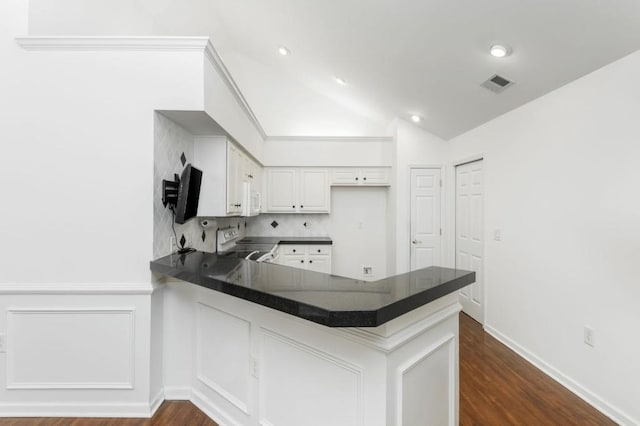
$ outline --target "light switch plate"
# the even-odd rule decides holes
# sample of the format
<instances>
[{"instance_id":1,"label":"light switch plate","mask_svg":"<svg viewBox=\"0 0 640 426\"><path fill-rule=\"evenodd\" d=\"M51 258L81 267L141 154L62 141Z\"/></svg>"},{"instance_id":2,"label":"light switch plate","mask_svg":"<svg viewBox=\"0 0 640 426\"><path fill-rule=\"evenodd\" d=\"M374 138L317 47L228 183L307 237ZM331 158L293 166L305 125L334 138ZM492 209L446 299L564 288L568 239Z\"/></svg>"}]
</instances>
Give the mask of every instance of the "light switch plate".
<instances>
[{"instance_id":1,"label":"light switch plate","mask_svg":"<svg viewBox=\"0 0 640 426\"><path fill-rule=\"evenodd\" d=\"M6 345L7 340L6 338L6 334L0 334L0 353L6 353L6 349L7 343Z\"/></svg>"}]
</instances>

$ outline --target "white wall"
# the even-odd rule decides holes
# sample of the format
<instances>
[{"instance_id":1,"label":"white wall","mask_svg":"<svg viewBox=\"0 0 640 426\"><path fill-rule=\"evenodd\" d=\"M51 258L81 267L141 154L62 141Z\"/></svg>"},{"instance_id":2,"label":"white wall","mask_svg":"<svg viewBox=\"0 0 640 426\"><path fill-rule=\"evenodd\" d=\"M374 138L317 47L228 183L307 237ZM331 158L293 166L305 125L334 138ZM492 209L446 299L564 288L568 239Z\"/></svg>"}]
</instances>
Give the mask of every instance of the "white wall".
<instances>
[{"instance_id":1,"label":"white wall","mask_svg":"<svg viewBox=\"0 0 640 426\"><path fill-rule=\"evenodd\" d=\"M202 109L203 51L75 51L64 50L28 51L20 47L13 37L27 34L27 1L9 0L0 3L0 113L3 135L3 153L0 157L0 180L11 183L5 187L0 224L0 317L0 333L8 335L8 353L0 353L0 415L66 414L148 416L158 381L150 379L152 350L150 280L149 261L152 256L153 224L153 112L154 108ZM24 382L27 389L6 389L7 383ZM75 358L71 355L84 352L92 356ZM49 339L54 339L50 350L43 350Z\"/></svg>"},{"instance_id":2,"label":"white wall","mask_svg":"<svg viewBox=\"0 0 640 426\"><path fill-rule=\"evenodd\" d=\"M194 35L209 35L210 14L214 12L211 2L204 0L89 0L29 0L29 35L89 35L98 36L111 35L140 36L153 35L177 35L181 36Z\"/></svg>"},{"instance_id":3,"label":"white wall","mask_svg":"<svg viewBox=\"0 0 640 426\"><path fill-rule=\"evenodd\" d=\"M392 137L384 138L340 139L320 138L294 139L269 139L265 142L263 162L265 166L293 166L300 167L323 166L373 166L392 166L392 152L393 148Z\"/></svg>"},{"instance_id":4,"label":"white wall","mask_svg":"<svg viewBox=\"0 0 640 426\"><path fill-rule=\"evenodd\" d=\"M640 123L637 118L640 107L640 56L638 52L450 141L450 158L453 162L479 154L485 157L485 180L486 328L529 357L593 403L623 423L639 424L640 341L637 337L640 326L640 286L638 282L637 265L640 258L640 199L637 192L640 179ZM596 346L592 348L583 344L583 328L586 324L594 329ZM502 242L493 241L494 229L502 230ZM453 222L451 202L449 219Z\"/></svg>"},{"instance_id":5,"label":"white wall","mask_svg":"<svg viewBox=\"0 0 640 426\"><path fill-rule=\"evenodd\" d=\"M446 143L440 138L402 119L397 119L395 125L396 129L394 163L394 174L392 184L393 192L391 196L393 200L391 205L396 208L390 213L392 226L395 231L394 242L395 261L392 260L395 267L395 274L409 271L410 265L410 167L425 166L439 167L444 165L446 160Z\"/></svg>"}]
</instances>

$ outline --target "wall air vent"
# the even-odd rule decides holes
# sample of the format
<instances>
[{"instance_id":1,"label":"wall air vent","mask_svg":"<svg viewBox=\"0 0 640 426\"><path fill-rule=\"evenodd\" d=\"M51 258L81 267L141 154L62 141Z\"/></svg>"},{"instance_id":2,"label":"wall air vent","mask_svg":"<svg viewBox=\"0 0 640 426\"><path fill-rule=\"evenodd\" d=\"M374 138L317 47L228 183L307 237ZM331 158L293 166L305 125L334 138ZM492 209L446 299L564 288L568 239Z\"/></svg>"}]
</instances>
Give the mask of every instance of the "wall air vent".
<instances>
[{"instance_id":1,"label":"wall air vent","mask_svg":"<svg viewBox=\"0 0 640 426\"><path fill-rule=\"evenodd\" d=\"M506 78L502 76L495 74L487 80L481 84L481 86L495 93L499 93L514 83Z\"/></svg>"}]
</instances>

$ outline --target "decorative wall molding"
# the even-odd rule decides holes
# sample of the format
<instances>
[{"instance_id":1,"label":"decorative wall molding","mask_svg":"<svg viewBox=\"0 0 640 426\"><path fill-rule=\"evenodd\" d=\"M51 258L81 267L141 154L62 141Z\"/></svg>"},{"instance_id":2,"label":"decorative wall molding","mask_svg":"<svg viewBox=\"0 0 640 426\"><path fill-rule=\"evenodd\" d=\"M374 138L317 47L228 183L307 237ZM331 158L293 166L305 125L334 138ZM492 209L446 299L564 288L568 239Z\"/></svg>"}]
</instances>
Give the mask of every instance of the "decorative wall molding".
<instances>
[{"instance_id":1,"label":"decorative wall molding","mask_svg":"<svg viewBox=\"0 0 640 426\"><path fill-rule=\"evenodd\" d=\"M409 342L437 324L453 316L457 316L462 308L458 302L441 309L421 320L389 336L385 337L374 333L364 328L339 328L331 329L331 332L341 335L350 340L379 350L388 353Z\"/></svg>"},{"instance_id":2,"label":"decorative wall molding","mask_svg":"<svg viewBox=\"0 0 640 426\"><path fill-rule=\"evenodd\" d=\"M0 283L0 295L101 295L151 295L158 286L151 283L22 283Z\"/></svg>"},{"instance_id":3,"label":"decorative wall molding","mask_svg":"<svg viewBox=\"0 0 640 426\"><path fill-rule=\"evenodd\" d=\"M361 367L314 347L309 346L301 342L292 339L277 332L263 327L261 327L260 332L263 338L267 337L288 345L295 349L306 353L329 363L352 374L356 377L358 385L356 398L358 402L357 413L358 425L364 426L364 372ZM264 379L261 379L259 387L259 401L260 399L259 412L260 418L259 423L263 426L272 426L272 422L264 418L265 408L263 404L265 403L264 390ZM263 355L261 353L259 361L260 365L267 365Z\"/></svg>"},{"instance_id":4,"label":"decorative wall molding","mask_svg":"<svg viewBox=\"0 0 640 426\"><path fill-rule=\"evenodd\" d=\"M499 341L547 375L611 419L619 425L640 425L640 419L634 419L602 398L575 381L552 366L490 325L484 324L484 330Z\"/></svg>"},{"instance_id":5,"label":"decorative wall molding","mask_svg":"<svg viewBox=\"0 0 640 426\"><path fill-rule=\"evenodd\" d=\"M66 51L124 50L137 51L203 51L209 41L209 37L173 37L151 36L30 36L15 37L16 42L26 50L37 51L49 50Z\"/></svg>"},{"instance_id":6,"label":"decorative wall molding","mask_svg":"<svg viewBox=\"0 0 640 426\"><path fill-rule=\"evenodd\" d=\"M202 302L198 302L198 318L196 322L197 326L196 335L197 335L196 344L196 369L195 374L197 379L203 384L245 414L250 416L249 404L248 400L251 395L246 395L247 400L243 401L238 397L234 395L218 383L212 378L206 377L202 370L202 356L200 344L202 339L201 335L202 331L201 323L202 307L223 315L233 320L246 325L247 329L247 350L250 351L251 341L251 323L240 317L221 310ZM247 370L247 376L243 378L238 377L238 380L246 379L249 383L251 379ZM250 383L246 386L250 389Z\"/></svg>"},{"instance_id":7,"label":"decorative wall molding","mask_svg":"<svg viewBox=\"0 0 640 426\"><path fill-rule=\"evenodd\" d=\"M410 370L422 362L443 347L448 346L449 376L449 394L447 399L449 402L448 411L449 409L449 424L453 425L457 424L455 404L457 400L457 386L455 382L456 375L452 368L456 368L456 355L454 350L452 350L452 345L454 345L456 336L452 333L433 344L428 347L399 366L396 372L396 425L403 425L403 395L403 383L404 375Z\"/></svg>"},{"instance_id":8,"label":"decorative wall molding","mask_svg":"<svg viewBox=\"0 0 640 426\"><path fill-rule=\"evenodd\" d=\"M7 313L7 329L8 345L6 365L7 370L6 389L39 390L111 390L134 389L135 375L135 351L136 347L135 322L135 308L99 308L93 309L71 308L8 308ZM127 380L123 382L95 382L91 381L73 382L49 382L45 381L39 382L21 382L14 379L16 353L14 339L17 332L14 328L15 317L27 315L63 315L66 314L76 314L89 315L102 314L125 315L129 316L129 326L130 330Z\"/></svg>"}]
</instances>

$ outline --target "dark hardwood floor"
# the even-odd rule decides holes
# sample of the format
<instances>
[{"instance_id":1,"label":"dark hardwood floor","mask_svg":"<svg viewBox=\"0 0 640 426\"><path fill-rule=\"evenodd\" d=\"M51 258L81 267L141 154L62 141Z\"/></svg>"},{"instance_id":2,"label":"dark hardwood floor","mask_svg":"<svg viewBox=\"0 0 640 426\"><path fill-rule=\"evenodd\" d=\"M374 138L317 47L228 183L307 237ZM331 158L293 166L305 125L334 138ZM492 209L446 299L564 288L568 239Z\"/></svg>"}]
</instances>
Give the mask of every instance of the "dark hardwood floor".
<instances>
[{"instance_id":1,"label":"dark hardwood floor","mask_svg":"<svg viewBox=\"0 0 640 426\"><path fill-rule=\"evenodd\" d=\"M10 418L0 419L0 426L219 426L189 401L165 401L151 419L84 418L22 418L18 419Z\"/></svg>"},{"instance_id":2,"label":"dark hardwood floor","mask_svg":"<svg viewBox=\"0 0 640 426\"><path fill-rule=\"evenodd\" d=\"M482 330L481 325L465 314L460 314L460 426L483 425L614 425L616 424L579 398Z\"/></svg>"},{"instance_id":3,"label":"dark hardwood floor","mask_svg":"<svg viewBox=\"0 0 640 426\"><path fill-rule=\"evenodd\" d=\"M461 314L460 319L460 426L485 425L582 425L615 425L610 420L483 331L481 326L468 316ZM0 419L0 426L193 426L218 426L189 401L166 401L152 419L72 419L66 418L48 419L42 418Z\"/></svg>"}]
</instances>

